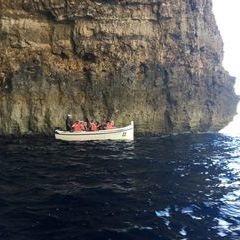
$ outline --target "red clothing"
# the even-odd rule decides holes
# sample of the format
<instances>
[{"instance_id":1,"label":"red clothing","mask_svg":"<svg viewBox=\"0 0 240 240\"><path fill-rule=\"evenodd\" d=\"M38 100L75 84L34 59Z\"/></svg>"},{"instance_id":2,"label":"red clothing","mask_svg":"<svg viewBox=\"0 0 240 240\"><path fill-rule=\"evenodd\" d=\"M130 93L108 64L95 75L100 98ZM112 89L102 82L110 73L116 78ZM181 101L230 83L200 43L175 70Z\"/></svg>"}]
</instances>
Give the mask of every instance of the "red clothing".
<instances>
[{"instance_id":1,"label":"red clothing","mask_svg":"<svg viewBox=\"0 0 240 240\"><path fill-rule=\"evenodd\" d=\"M72 127L74 131L81 131L81 124L79 122L75 122L77 123L74 123Z\"/></svg>"},{"instance_id":2,"label":"red clothing","mask_svg":"<svg viewBox=\"0 0 240 240\"><path fill-rule=\"evenodd\" d=\"M108 122L106 126L106 129L109 129L116 128L114 124L114 122Z\"/></svg>"},{"instance_id":3,"label":"red clothing","mask_svg":"<svg viewBox=\"0 0 240 240\"><path fill-rule=\"evenodd\" d=\"M111 127L112 128L116 128L116 127L113 121L110 123Z\"/></svg>"},{"instance_id":4,"label":"red clothing","mask_svg":"<svg viewBox=\"0 0 240 240\"><path fill-rule=\"evenodd\" d=\"M80 123L81 129L83 131L87 130L86 129L84 123Z\"/></svg>"},{"instance_id":5,"label":"red clothing","mask_svg":"<svg viewBox=\"0 0 240 240\"><path fill-rule=\"evenodd\" d=\"M105 129L110 129L111 128L110 123L107 123L105 127Z\"/></svg>"},{"instance_id":6,"label":"red clothing","mask_svg":"<svg viewBox=\"0 0 240 240\"><path fill-rule=\"evenodd\" d=\"M91 123L90 129L92 130L90 131L97 131L98 129L96 124L95 123Z\"/></svg>"}]
</instances>

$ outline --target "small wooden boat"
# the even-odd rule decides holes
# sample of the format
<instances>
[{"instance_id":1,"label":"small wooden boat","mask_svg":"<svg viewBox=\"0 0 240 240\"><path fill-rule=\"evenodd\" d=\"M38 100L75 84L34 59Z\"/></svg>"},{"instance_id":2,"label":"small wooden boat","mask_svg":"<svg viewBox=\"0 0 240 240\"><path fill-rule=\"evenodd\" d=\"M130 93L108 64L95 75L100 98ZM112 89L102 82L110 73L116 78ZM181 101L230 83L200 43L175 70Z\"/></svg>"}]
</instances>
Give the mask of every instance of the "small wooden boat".
<instances>
[{"instance_id":1,"label":"small wooden boat","mask_svg":"<svg viewBox=\"0 0 240 240\"><path fill-rule=\"evenodd\" d=\"M131 124L125 127L120 128L116 128L104 130L94 131L95 132L90 131L72 132L59 130L55 130L55 138L59 140L70 141L92 141L97 140L95 141L102 140L125 140L129 141L134 140L134 123L135 122L131 121Z\"/></svg>"}]
</instances>

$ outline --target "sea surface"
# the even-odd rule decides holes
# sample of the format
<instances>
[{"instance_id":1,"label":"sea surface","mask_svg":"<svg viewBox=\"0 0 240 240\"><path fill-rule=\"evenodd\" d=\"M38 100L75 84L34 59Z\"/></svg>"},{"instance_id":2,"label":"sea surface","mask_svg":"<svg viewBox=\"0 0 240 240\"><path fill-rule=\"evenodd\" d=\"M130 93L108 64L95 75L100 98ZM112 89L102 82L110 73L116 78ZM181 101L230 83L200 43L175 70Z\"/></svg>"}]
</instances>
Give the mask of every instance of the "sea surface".
<instances>
[{"instance_id":1,"label":"sea surface","mask_svg":"<svg viewBox=\"0 0 240 240\"><path fill-rule=\"evenodd\" d=\"M102 142L68 143L57 141L50 137L0 138L0 240L130 240L209 240L221 239L232 240L240 240L240 139L228 137L218 134L202 134L200 135L180 135L168 137L137 137L134 142Z\"/></svg>"}]
</instances>

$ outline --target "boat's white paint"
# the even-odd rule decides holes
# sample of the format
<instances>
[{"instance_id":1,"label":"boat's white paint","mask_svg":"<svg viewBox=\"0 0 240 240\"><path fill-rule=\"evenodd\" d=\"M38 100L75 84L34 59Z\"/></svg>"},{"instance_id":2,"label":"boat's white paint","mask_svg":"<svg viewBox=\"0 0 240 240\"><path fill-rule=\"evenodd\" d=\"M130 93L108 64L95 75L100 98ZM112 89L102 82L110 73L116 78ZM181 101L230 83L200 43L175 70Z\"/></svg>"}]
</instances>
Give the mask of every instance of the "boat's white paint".
<instances>
[{"instance_id":1,"label":"boat's white paint","mask_svg":"<svg viewBox=\"0 0 240 240\"><path fill-rule=\"evenodd\" d=\"M118 128L103 130L96 131L92 132L91 131L71 132L67 131L55 130L55 138L59 140L70 141L83 141L112 140L125 140L129 141L134 140L134 123L135 122L131 121L131 124L127 126L122 128Z\"/></svg>"}]
</instances>

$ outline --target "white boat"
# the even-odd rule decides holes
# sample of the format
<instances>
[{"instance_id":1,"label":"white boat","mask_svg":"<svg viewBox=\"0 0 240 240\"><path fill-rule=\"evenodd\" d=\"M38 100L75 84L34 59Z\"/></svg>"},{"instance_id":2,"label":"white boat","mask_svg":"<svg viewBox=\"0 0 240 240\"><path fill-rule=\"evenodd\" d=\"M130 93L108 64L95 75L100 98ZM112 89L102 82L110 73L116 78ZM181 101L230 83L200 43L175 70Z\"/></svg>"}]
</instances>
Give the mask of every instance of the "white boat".
<instances>
[{"instance_id":1,"label":"white boat","mask_svg":"<svg viewBox=\"0 0 240 240\"><path fill-rule=\"evenodd\" d=\"M135 122L131 121L131 124L125 127L120 128L106 129L108 130L91 131L71 132L69 131L55 130L55 138L59 140L70 141L92 141L97 140L95 141L102 140L125 140L129 141L134 140L134 123Z\"/></svg>"}]
</instances>

